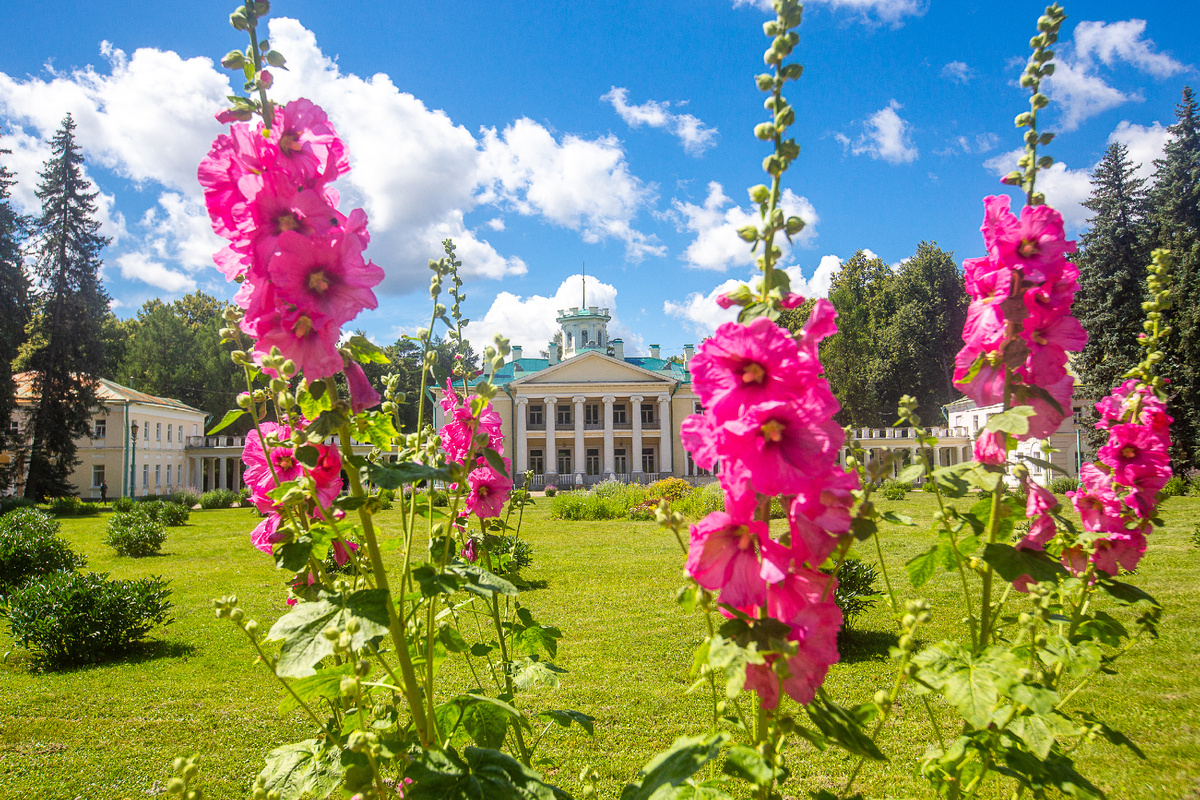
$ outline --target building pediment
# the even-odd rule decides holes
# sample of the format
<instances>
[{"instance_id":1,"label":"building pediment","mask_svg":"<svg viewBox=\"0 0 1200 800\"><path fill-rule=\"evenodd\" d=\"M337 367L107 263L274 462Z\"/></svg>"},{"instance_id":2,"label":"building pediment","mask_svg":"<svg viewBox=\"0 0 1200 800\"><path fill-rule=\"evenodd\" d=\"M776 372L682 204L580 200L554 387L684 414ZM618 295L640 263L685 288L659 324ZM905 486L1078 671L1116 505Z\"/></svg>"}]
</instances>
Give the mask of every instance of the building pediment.
<instances>
[{"instance_id":1,"label":"building pediment","mask_svg":"<svg viewBox=\"0 0 1200 800\"><path fill-rule=\"evenodd\" d=\"M597 352L588 352L568 359L555 365L513 381L511 385L517 387L569 384L644 384L650 387L668 388L675 386L676 380L668 373L659 373L639 367Z\"/></svg>"}]
</instances>

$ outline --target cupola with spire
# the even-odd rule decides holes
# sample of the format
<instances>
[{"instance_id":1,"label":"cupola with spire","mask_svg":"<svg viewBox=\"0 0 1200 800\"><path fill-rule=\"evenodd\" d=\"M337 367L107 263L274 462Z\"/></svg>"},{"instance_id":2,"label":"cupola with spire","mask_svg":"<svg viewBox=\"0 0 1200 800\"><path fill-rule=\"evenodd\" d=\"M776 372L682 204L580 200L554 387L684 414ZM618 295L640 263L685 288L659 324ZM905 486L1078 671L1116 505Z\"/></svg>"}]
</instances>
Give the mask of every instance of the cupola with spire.
<instances>
[{"instance_id":1,"label":"cupola with spire","mask_svg":"<svg viewBox=\"0 0 1200 800\"><path fill-rule=\"evenodd\" d=\"M605 354L609 347L607 324L611 319L608 308L587 305L586 292L586 267L584 267L582 278L581 306L559 311L559 315L556 320L562 329L562 346L563 358L567 359L584 352L595 350Z\"/></svg>"}]
</instances>

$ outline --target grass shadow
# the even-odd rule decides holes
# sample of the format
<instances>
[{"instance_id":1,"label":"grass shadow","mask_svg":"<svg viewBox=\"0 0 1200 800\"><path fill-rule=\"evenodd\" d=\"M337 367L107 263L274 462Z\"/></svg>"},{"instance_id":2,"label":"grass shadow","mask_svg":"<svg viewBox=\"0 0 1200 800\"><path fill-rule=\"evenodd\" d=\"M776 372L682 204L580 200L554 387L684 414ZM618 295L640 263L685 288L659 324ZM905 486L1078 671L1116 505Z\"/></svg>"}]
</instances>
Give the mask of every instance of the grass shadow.
<instances>
[{"instance_id":1,"label":"grass shadow","mask_svg":"<svg viewBox=\"0 0 1200 800\"><path fill-rule=\"evenodd\" d=\"M876 631L856 629L844 629L838 635L838 649L841 656L841 663L856 663L868 661L884 661L890 659L889 648L898 645L898 635L893 631Z\"/></svg>"}]
</instances>

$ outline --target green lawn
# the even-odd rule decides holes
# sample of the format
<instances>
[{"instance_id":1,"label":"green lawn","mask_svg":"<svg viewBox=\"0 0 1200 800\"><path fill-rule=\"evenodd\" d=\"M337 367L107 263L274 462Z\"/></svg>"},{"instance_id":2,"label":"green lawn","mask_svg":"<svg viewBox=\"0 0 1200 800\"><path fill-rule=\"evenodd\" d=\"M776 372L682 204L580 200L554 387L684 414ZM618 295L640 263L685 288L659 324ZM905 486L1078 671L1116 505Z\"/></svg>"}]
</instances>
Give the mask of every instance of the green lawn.
<instances>
[{"instance_id":1,"label":"green lawn","mask_svg":"<svg viewBox=\"0 0 1200 800\"><path fill-rule=\"evenodd\" d=\"M172 580L175 619L143 652L118 663L58 673L33 673L17 649L0 669L0 798L136 798L169 776L172 757L199 752L207 797L244 797L269 749L307 736L308 728L297 714L275 712L283 691L253 661L241 631L211 613L211 597L233 592L265 628L284 612L283 574L249 544L250 512L235 510L194 512L187 527L170 529L164 556L141 560L117 559L103 543L105 517L63 520L63 535L89 559L89 568L119 577L162 575ZM603 794L613 798L641 764L679 735L704 731L707 708L702 697L684 696L692 649L700 641L702 620L683 613L672 600L682 580L682 558L674 539L651 523L550 521L542 504L527 517L525 534L535 547L535 564L526 576L545 585L520 597L544 624L558 625L564 633L556 663L569 670L560 688L521 696L525 709L576 709L597 717L596 737L558 729L548 735L541 752L557 765L545 769L552 781L577 792L579 771L590 764L601 772ZM1095 744L1078 758L1079 768L1115 798L1200 798L1200 591L1200 554L1190 540L1200 520L1200 498L1173 498L1163 506L1167 527L1156 533L1135 581L1165 605L1160 641L1140 644L1116 677L1102 677L1076 698L1134 739L1150 757L1146 763L1108 745ZM892 761L865 769L857 785L869 797L927 797L912 768L930 734L928 721L916 699L904 695L881 743ZM848 657L831 670L826 687L842 702L864 702L893 675L886 653L890 624L882 603L859 620L845 647ZM849 767L845 756L797 749L789 761L795 778L786 787L799 798L810 789L839 786ZM912 596L901 564L926 546L923 530L892 528L883 533L886 564L902 596ZM935 618L925 638L948 636L961 626L952 609L955 585L945 574L920 590L934 602ZM933 509L929 496L918 493L886 506L926 520ZM459 680L459 668L447 662L447 682ZM0 631L0 653L13 647ZM874 563L874 547L860 554Z\"/></svg>"}]
</instances>

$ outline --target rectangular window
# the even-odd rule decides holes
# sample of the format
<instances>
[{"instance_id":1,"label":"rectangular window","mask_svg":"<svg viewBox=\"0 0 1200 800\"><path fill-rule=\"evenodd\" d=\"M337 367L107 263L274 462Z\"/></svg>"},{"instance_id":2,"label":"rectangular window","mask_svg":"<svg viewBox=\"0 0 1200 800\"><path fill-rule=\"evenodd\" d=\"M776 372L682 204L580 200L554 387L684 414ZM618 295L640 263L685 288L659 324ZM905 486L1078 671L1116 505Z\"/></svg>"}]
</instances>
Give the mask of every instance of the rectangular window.
<instances>
[{"instance_id":1,"label":"rectangular window","mask_svg":"<svg viewBox=\"0 0 1200 800\"><path fill-rule=\"evenodd\" d=\"M585 470L588 475L599 475L601 469L599 451L598 449L587 449L585 453Z\"/></svg>"},{"instance_id":2,"label":"rectangular window","mask_svg":"<svg viewBox=\"0 0 1200 800\"><path fill-rule=\"evenodd\" d=\"M143 465L143 469L142 482L143 489L148 489L149 485L149 465Z\"/></svg>"},{"instance_id":3,"label":"rectangular window","mask_svg":"<svg viewBox=\"0 0 1200 800\"><path fill-rule=\"evenodd\" d=\"M92 476L92 488L99 488L105 481L105 465L93 465Z\"/></svg>"},{"instance_id":4,"label":"rectangular window","mask_svg":"<svg viewBox=\"0 0 1200 800\"><path fill-rule=\"evenodd\" d=\"M601 406L598 404L587 404L584 406L585 418L585 424L599 424L601 421Z\"/></svg>"},{"instance_id":5,"label":"rectangular window","mask_svg":"<svg viewBox=\"0 0 1200 800\"><path fill-rule=\"evenodd\" d=\"M978 415L972 415L972 426L975 431L979 431L979 419Z\"/></svg>"},{"instance_id":6,"label":"rectangular window","mask_svg":"<svg viewBox=\"0 0 1200 800\"><path fill-rule=\"evenodd\" d=\"M193 424L193 431L192 435L194 436L198 435L198 424L194 423Z\"/></svg>"},{"instance_id":7,"label":"rectangular window","mask_svg":"<svg viewBox=\"0 0 1200 800\"><path fill-rule=\"evenodd\" d=\"M95 419L94 424L93 439L104 439L106 436L106 419Z\"/></svg>"},{"instance_id":8,"label":"rectangular window","mask_svg":"<svg viewBox=\"0 0 1200 800\"><path fill-rule=\"evenodd\" d=\"M560 474L570 474L572 470L571 450L567 449L559 449L557 457L557 472Z\"/></svg>"},{"instance_id":9,"label":"rectangular window","mask_svg":"<svg viewBox=\"0 0 1200 800\"><path fill-rule=\"evenodd\" d=\"M557 405L556 408L557 412L556 423L562 425L568 425L572 423L571 405Z\"/></svg>"},{"instance_id":10,"label":"rectangular window","mask_svg":"<svg viewBox=\"0 0 1200 800\"><path fill-rule=\"evenodd\" d=\"M149 442L150 434L149 423L144 424L144 441Z\"/></svg>"},{"instance_id":11,"label":"rectangular window","mask_svg":"<svg viewBox=\"0 0 1200 800\"><path fill-rule=\"evenodd\" d=\"M166 467L166 485L171 487L172 483L172 465L168 464Z\"/></svg>"},{"instance_id":12,"label":"rectangular window","mask_svg":"<svg viewBox=\"0 0 1200 800\"><path fill-rule=\"evenodd\" d=\"M531 449L529 452L529 469L535 474L539 475L544 474L544 459L542 449Z\"/></svg>"},{"instance_id":13,"label":"rectangular window","mask_svg":"<svg viewBox=\"0 0 1200 800\"><path fill-rule=\"evenodd\" d=\"M628 422L626 406L623 404L617 404L613 406L613 420L614 424L624 424Z\"/></svg>"},{"instance_id":14,"label":"rectangular window","mask_svg":"<svg viewBox=\"0 0 1200 800\"><path fill-rule=\"evenodd\" d=\"M161 469L160 465L155 465L154 474L154 484L157 489L161 484Z\"/></svg>"},{"instance_id":15,"label":"rectangular window","mask_svg":"<svg viewBox=\"0 0 1200 800\"><path fill-rule=\"evenodd\" d=\"M156 435L155 437L156 441L161 441L162 437L162 423L156 423Z\"/></svg>"},{"instance_id":16,"label":"rectangular window","mask_svg":"<svg viewBox=\"0 0 1200 800\"><path fill-rule=\"evenodd\" d=\"M168 424L167 429L167 442L172 442L172 426Z\"/></svg>"},{"instance_id":17,"label":"rectangular window","mask_svg":"<svg viewBox=\"0 0 1200 800\"><path fill-rule=\"evenodd\" d=\"M698 402L694 402L694 413L698 414L702 414L704 410L702 403Z\"/></svg>"},{"instance_id":18,"label":"rectangular window","mask_svg":"<svg viewBox=\"0 0 1200 800\"><path fill-rule=\"evenodd\" d=\"M1084 424L1084 410L1083 406L1075 406L1073 409L1073 421L1075 425Z\"/></svg>"},{"instance_id":19,"label":"rectangular window","mask_svg":"<svg viewBox=\"0 0 1200 800\"><path fill-rule=\"evenodd\" d=\"M183 426L179 424L178 429L178 442L182 445L184 441L184 435Z\"/></svg>"},{"instance_id":20,"label":"rectangular window","mask_svg":"<svg viewBox=\"0 0 1200 800\"><path fill-rule=\"evenodd\" d=\"M528 422L531 426L544 424L544 410L542 405L533 405L531 404L528 409Z\"/></svg>"},{"instance_id":21,"label":"rectangular window","mask_svg":"<svg viewBox=\"0 0 1200 800\"><path fill-rule=\"evenodd\" d=\"M654 404L650 403L642 403L640 407L641 420L642 424L651 424L655 422L654 409Z\"/></svg>"},{"instance_id":22,"label":"rectangular window","mask_svg":"<svg viewBox=\"0 0 1200 800\"><path fill-rule=\"evenodd\" d=\"M616 448L614 451L614 469L617 474L628 474L628 460L625 448Z\"/></svg>"},{"instance_id":23,"label":"rectangular window","mask_svg":"<svg viewBox=\"0 0 1200 800\"><path fill-rule=\"evenodd\" d=\"M19 422L16 420L10 420L8 427L9 433L11 436L15 436L19 435L20 429Z\"/></svg>"},{"instance_id":24,"label":"rectangular window","mask_svg":"<svg viewBox=\"0 0 1200 800\"><path fill-rule=\"evenodd\" d=\"M655 452L653 448L644 448L642 452L642 468L643 472L650 473L656 472L655 463Z\"/></svg>"}]
</instances>

